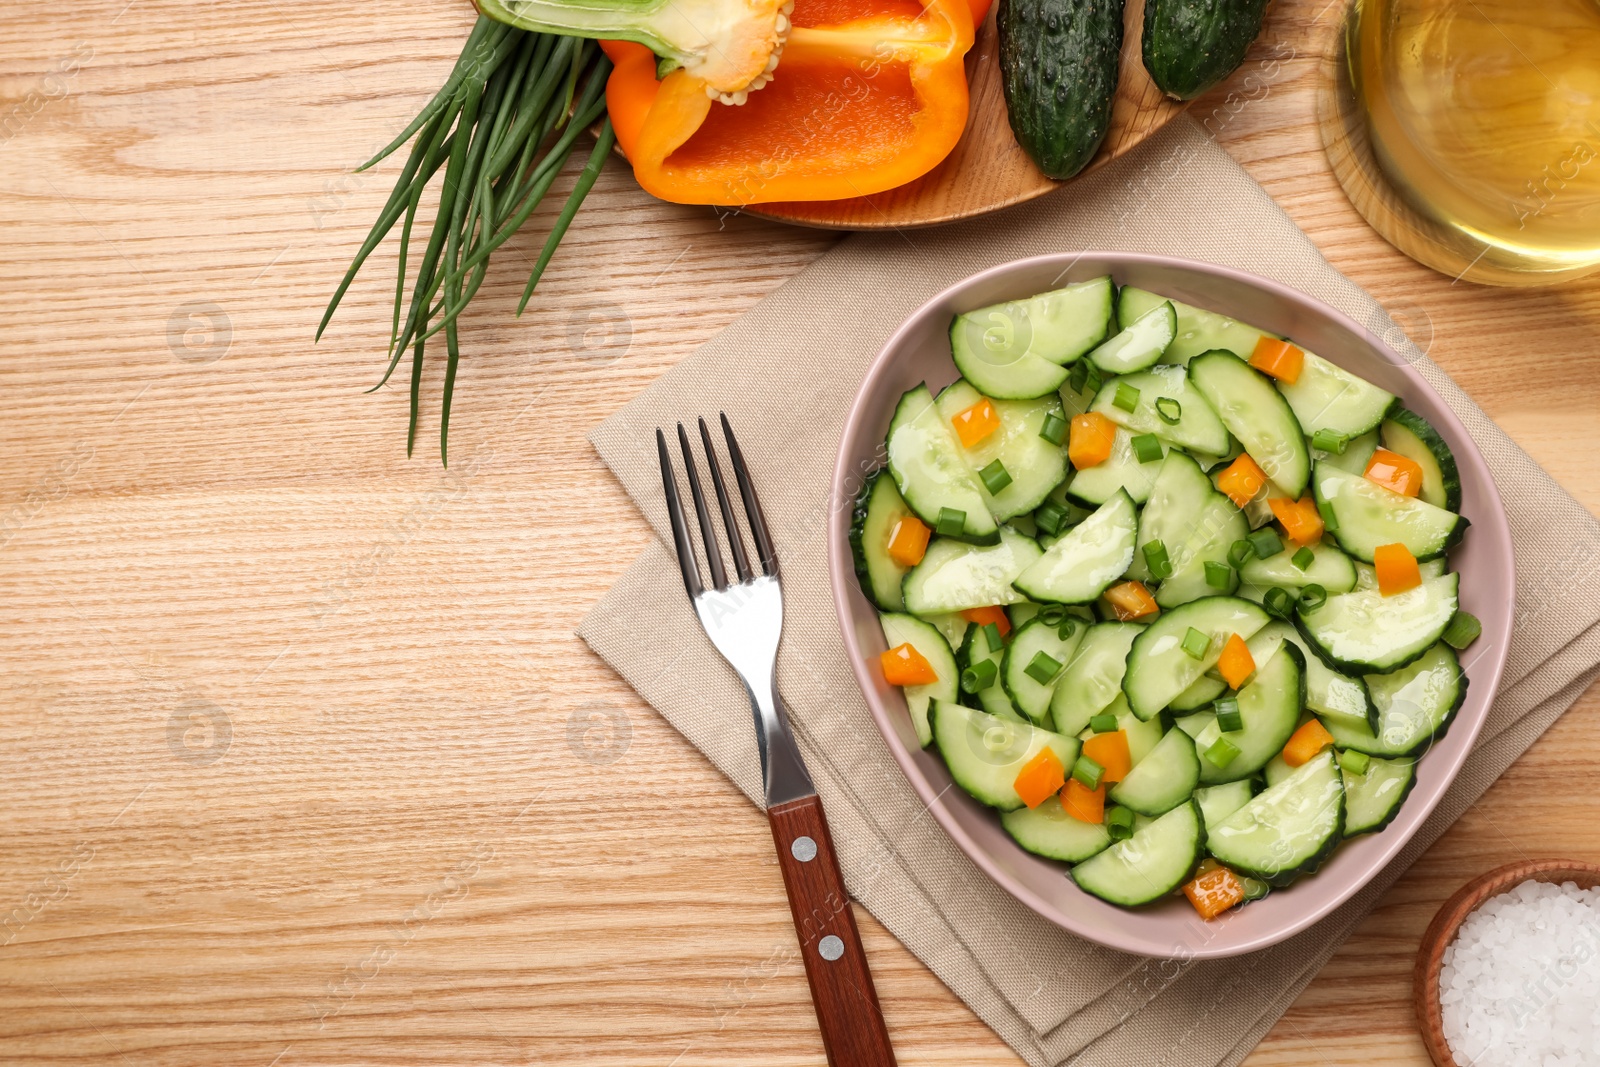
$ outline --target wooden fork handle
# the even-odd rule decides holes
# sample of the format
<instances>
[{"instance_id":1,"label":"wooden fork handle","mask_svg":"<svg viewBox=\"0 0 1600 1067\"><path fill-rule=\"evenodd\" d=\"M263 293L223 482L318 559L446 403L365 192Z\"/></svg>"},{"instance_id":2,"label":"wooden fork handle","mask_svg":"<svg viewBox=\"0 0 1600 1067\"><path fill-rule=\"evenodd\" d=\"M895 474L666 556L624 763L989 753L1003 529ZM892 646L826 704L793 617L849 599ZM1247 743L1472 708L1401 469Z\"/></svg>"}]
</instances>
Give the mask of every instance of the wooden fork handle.
<instances>
[{"instance_id":1,"label":"wooden fork handle","mask_svg":"<svg viewBox=\"0 0 1600 1067\"><path fill-rule=\"evenodd\" d=\"M896 1063L850 902L846 893L820 799L814 795L771 807L768 813L826 1053L830 1067L893 1067Z\"/></svg>"}]
</instances>

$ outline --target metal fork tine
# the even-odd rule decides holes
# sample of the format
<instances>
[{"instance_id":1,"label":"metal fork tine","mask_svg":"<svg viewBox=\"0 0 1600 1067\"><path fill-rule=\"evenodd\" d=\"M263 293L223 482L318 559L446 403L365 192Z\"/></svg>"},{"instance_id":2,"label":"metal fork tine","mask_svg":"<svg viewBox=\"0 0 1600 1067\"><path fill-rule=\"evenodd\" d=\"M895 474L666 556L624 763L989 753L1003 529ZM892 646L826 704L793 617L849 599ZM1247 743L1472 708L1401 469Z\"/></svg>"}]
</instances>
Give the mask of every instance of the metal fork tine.
<instances>
[{"instance_id":1,"label":"metal fork tine","mask_svg":"<svg viewBox=\"0 0 1600 1067\"><path fill-rule=\"evenodd\" d=\"M741 582L748 581L754 577L741 533L735 521L730 501L715 450L705 420L700 417L698 427L710 469L711 478L735 563L736 571Z\"/></svg>"},{"instance_id":2,"label":"metal fork tine","mask_svg":"<svg viewBox=\"0 0 1600 1067\"><path fill-rule=\"evenodd\" d=\"M663 479L663 486L677 555L686 591L692 601L704 590L700 581L697 562L678 493L671 463L663 432L657 428L658 453Z\"/></svg>"},{"instance_id":3,"label":"metal fork tine","mask_svg":"<svg viewBox=\"0 0 1600 1067\"><path fill-rule=\"evenodd\" d=\"M726 573L707 505L703 493L688 437L680 422L676 428L684 459L693 501L702 537L714 588L721 590L727 587Z\"/></svg>"},{"instance_id":4,"label":"metal fork tine","mask_svg":"<svg viewBox=\"0 0 1600 1067\"><path fill-rule=\"evenodd\" d=\"M768 576L776 576L778 569L778 564L771 538L741 451L725 413L720 413L721 423L727 443L732 464L764 571Z\"/></svg>"}]
</instances>

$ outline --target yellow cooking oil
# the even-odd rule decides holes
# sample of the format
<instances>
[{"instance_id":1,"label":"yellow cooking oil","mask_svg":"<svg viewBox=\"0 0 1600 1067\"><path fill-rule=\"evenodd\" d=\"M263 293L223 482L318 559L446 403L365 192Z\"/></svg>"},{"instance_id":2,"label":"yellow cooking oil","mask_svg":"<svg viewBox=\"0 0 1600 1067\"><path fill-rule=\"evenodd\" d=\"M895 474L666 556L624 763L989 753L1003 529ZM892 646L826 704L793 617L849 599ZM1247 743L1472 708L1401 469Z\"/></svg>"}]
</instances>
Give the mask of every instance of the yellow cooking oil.
<instances>
[{"instance_id":1,"label":"yellow cooking oil","mask_svg":"<svg viewBox=\"0 0 1600 1067\"><path fill-rule=\"evenodd\" d=\"M1358 0L1346 26L1347 84L1364 123L1372 161L1393 194L1386 208L1351 199L1399 247L1443 273L1493 285L1547 284L1600 270L1600 0Z\"/></svg>"}]
</instances>

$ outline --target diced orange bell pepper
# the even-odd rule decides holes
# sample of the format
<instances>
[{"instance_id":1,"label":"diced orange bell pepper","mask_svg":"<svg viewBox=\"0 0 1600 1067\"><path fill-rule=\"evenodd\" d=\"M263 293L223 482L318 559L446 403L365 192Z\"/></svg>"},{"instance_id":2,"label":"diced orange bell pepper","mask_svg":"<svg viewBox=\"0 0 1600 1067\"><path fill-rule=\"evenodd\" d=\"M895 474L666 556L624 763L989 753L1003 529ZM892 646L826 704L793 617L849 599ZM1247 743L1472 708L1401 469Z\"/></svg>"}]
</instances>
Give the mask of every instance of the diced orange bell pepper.
<instances>
[{"instance_id":1,"label":"diced orange bell pepper","mask_svg":"<svg viewBox=\"0 0 1600 1067\"><path fill-rule=\"evenodd\" d=\"M791 24L770 83L748 92L742 104L723 104L712 96L737 87L712 84L682 68L658 80L655 56L642 44L605 40L601 45L616 66L607 82L607 105L619 146L630 161L639 184L650 194L671 202L735 206L786 201L832 200L870 195L903 185L935 168L950 152L965 129L969 105L964 59L974 40L974 11L988 6L983 0L797 0L788 19Z\"/></svg>"},{"instance_id":2,"label":"diced orange bell pepper","mask_svg":"<svg viewBox=\"0 0 1600 1067\"><path fill-rule=\"evenodd\" d=\"M1308 546L1320 542L1324 531L1323 520L1314 500L1308 492L1298 502L1285 497L1269 497L1267 502L1274 515L1282 525L1288 537L1299 545Z\"/></svg>"},{"instance_id":3,"label":"diced orange bell pepper","mask_svg":"<svg viewBox=\"0 0 1600 1067\"><path fill-rule=\"evenodd\" d=\"M1297 380L1303 368L1304 354L1302 350L1287 341L1263 336L1258 341L1249 362L1251 366L1285 383L1292 384Z\"/></svg>"},{"instance_id":4,"label":"diced orange bell pepper","mask_svg":"<svg viewBox=\"0 0 1600 1067\"><path fill-rule=\"evenodd\" d=\"M1145 586L1139 581L1128 581L1111 587L1103 595L1117 617L1121 621L1130 621L1154 614L1159 610L1158 604Z\"/></svg>"},{"instance_id":5,"label":"diced orange bell pepper","mask_svg":"<svg viewBox=\"0 0 1600 1067\"><path fill-rule=\"evenodd\" d=\"M1061 801L1064 809L1068 814L1082 822L1094 824L1103 824L1106 790L1104 782L1092 791L1076 779L1069 779L1061 791Z\"/></svg>"},{"instance_id":6,"label":"diced orange bell pepper","mask_svg":"<svg viewBox=\"0 0 1600 1067\"><path fill-rule=\"evenodd\" d=\"M1423 471L1420 465L1408 458L1380 447L1373 454L1365 470L1365 478L1403 496L1416 497L1420 494L1423 482Z\"/></svg>"},{"instance_id":7,"label":"diced orange bell pepper","mask_svg":"<svg viewBox=\"0 0 1600 1067\"><path fill-rule=\"evenodd\" d=\"M1003 638L1010 633L1012 627L1006 613L1002 607L996 606L991 606L973 609L965 609L960 613L965 620L981 627L991 623L995 624L999 633Z\"/></svg>"},{"instance_id":8,"label":"diced orange bell pepper","mask_svg":"<svg viewBox=\"0 0 1600 1067\"><path fill-rule=\"evenodd\" d=\"M1074 416L1071 420L1068 455L1075 469L1082 470L1098 465L1110 457L1115 438L1116 424L1099 412L1090 412Z\"/></svg>"},{"instance_id":9,"label":"diced orange bell pepper","mask_svg":"<svg viewBox=\"0 0 1600 1067\"><path fill-rule=\"evenodd\" d=\"M1064 766L1053 750L1047 747L1043 749L1021 769L1013 783L1015 790L1029 809L1036 808L1062 788L1066 780Z\"/></svg>"},{"instance_id":10,"label":"diced orange bell pepper","mask_svg":"<svg viewBox=\"0 0 1600 1067\"><path fill-rule=\"evenodd\" d=\"M913 567L922 560L931 536L931 529L914 515L904 515L894 526L889 535L888 552L891 559L901 567Z\"/></svg>"},{"instance_id":11,"label":"diced orange bell pepper","mask_svg":"<svg viewBox=\"0 0 1600 1067\"><path fill-rule=\"evenodd\" d=\"M1242 902L1244 898L1244 889L1238 878L1227 868L1219 865L1204 870L1183 886L1183 891L1200 916L1208 921L1227 911Z\"/></svg>"},{"instance_id":12,"label":"diced orange bell pepper","mask_svg":"<svg viewBox=\"0 0 1600 1067\"><path fill-rule=\"evenodd\" d=\"M1231 689L1238 690L1245 684L1256 669L1256 664L1245 640L1238 633L1232 633L1224 645L1217 664L1218 671Z\"/></svg>"},{"instance_id":13,"label":"diced orange bell pepper","mask_svg":"<svg viewBox=\"0 0 1600 1067\"><path fill-rule=\"evenodd\" d=\"M1247 454L1243 453L1218 476L1218 487L1241 509L1247 506L1267 482L1267 477L1256 462Z\"/></svg>"},{"instance_id":14,"label":"diced orange bell pepper","mask_svg":"<svg viewBox=\"0 0 1600 1067\"><path fill-rule=\"evenodd\" d=\"M1001 424L997 413L991 401L987 397L958 413L952 419L952 425L965 448L972 448L998 429Z\"/></svg>"},{"instance_id":15,"label":"diced orange bell pepper","mask_svg":"<svg viewBox=\"0 0 1600 1067\"><path fill-rule=\"evenodd\" d=\"M1093 735L1082 743L1082 754L1102 766L1103 772L1100 781L1104 784L1114 784L1123 780L1132 768L1131 756L1126 734L1122 729Z\"/></svg>"},{"instance_id":16,"label":"diced orange bell pepper","mask_svg":"<svg viewBox=\"0 0 1600 1067\"><path fill-rule=\"evenodd\" d=\"M880 654L880 662L885 678L889 684L899 686L910 686L930 684L939 680L938 674L928 661L909 643L903 643Z\"/></svg>"},{"instance_id":17,"label":"diced orange bell pepper","mask_svg":"<svg viewBox=\"0 0 1600 1067\"><path fill-rule=\"evenodd\" d=\"M1312 718L1298 728L1285 745L1281 753L1285 763L1292 767L1302 766L1320 753L1324 748L1334 743L1334 739L1318 719Z\"/></svg>"},{"instance_id":18,"label":"diced orange bell pepper","mask_svg":"<svg viewBox=\"0 0 1600 1067\"><path fill-rule=\"evenodd\" d=\"M1403 543L1395 543L1378 546L1374 549L1374 567L1381 597L1392 596L1416 587L1422 583L1419 562Z\"/></svg>"}]
</instances>

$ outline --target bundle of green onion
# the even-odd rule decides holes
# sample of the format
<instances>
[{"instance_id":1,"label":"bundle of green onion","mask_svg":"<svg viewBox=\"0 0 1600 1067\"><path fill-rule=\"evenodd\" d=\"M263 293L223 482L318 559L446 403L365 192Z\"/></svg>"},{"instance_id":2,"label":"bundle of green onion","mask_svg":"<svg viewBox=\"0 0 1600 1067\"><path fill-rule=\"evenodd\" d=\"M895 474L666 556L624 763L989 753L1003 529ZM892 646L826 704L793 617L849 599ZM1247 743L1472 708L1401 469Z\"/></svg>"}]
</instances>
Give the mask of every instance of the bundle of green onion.
<instances>
[{"instance_id":1,"label":"bundle of green onion","mask_svg":"<svg viewBox=\"0 0 1600 1067\"><path fill-rule=\"evenodd\" d=\"M426 342L443 330L447 356L440 426L441 457L447 466L449 413L459 358L457 319L483 282L490 256L521 227L540 204L574 150L578 136L605 115L604 87L611 65L591 39L525 31L480 16L444 86L393 142L359 169L368 169L414 137L410 155L384 208L337 289L316 333L320 337L366 258L402 217L389 363L375 390L387 382L408 346L412 350L408 456L415 443ZM586 164L548 236L517 307L520 315L615 142L610 123L606 118ZM443 167L443 183L427 246L416 266L408 302L406 295L407 265L413 227L425 187Z\"/></svg>"}]
</instances>

